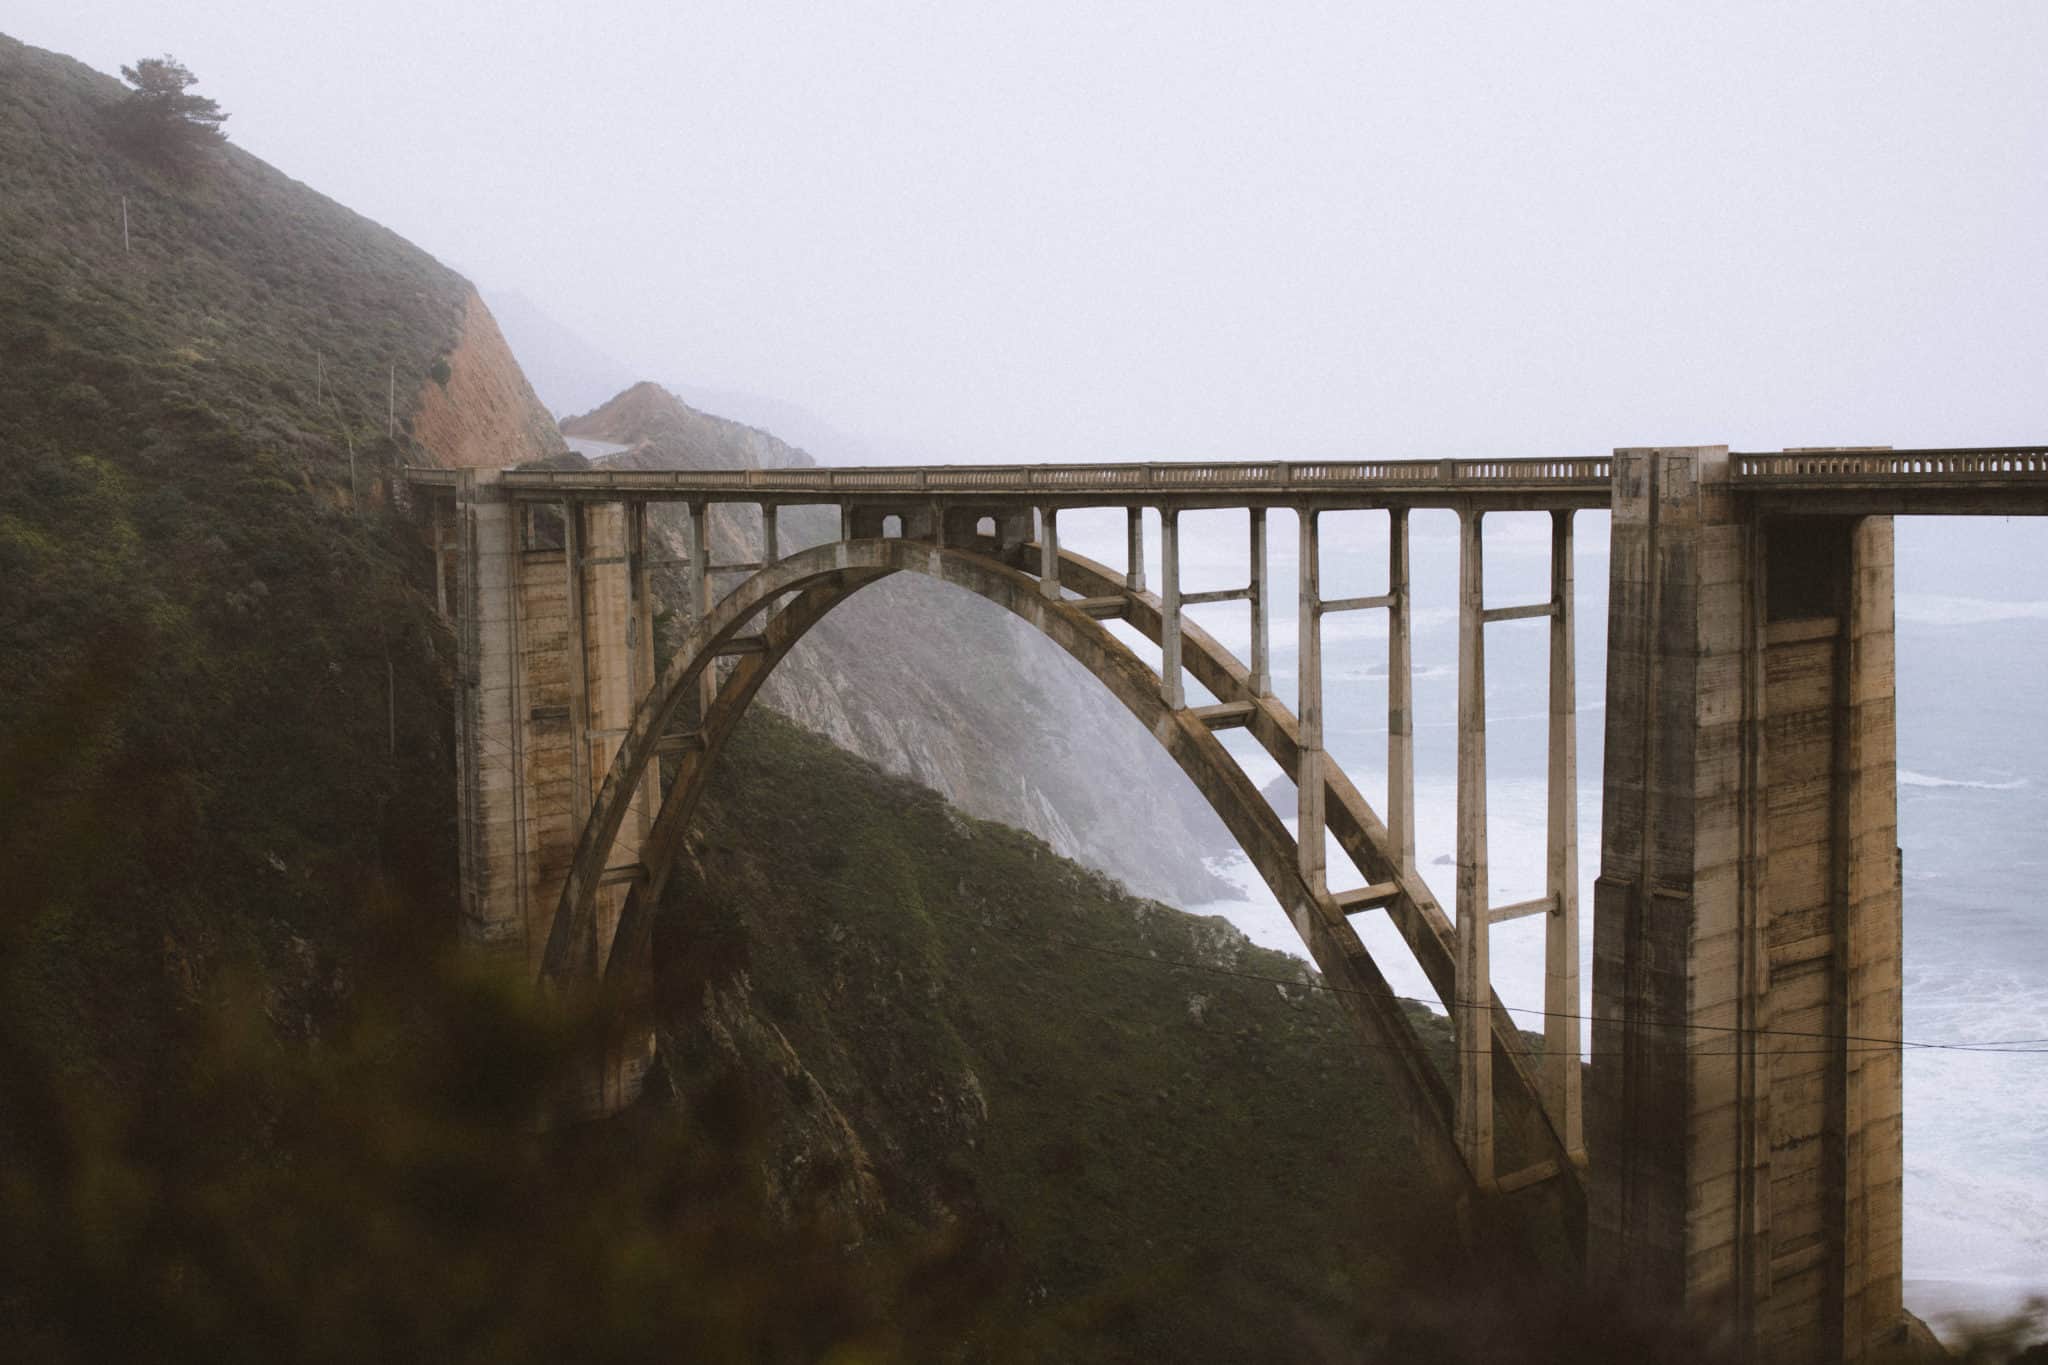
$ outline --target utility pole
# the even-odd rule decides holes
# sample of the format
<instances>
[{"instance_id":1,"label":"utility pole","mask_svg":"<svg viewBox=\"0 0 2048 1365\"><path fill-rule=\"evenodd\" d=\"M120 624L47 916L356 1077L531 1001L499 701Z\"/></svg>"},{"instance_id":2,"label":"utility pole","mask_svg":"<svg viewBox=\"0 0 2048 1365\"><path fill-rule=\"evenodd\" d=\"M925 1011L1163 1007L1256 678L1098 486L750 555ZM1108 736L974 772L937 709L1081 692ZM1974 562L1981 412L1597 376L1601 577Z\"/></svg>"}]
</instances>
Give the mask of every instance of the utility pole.
<instances>
[{"instance_id":1,"label":"utility pole","mask_svg":"<svg viewBox=\"0 0 2048 1365\"><path fill-rule=\"evenodd\" d=\"M395 362L391 363L388 372L387 405L387 435L395 439Z\"/></svg>"},{"instance_id":2,"label":"utility pole","mask_svg":"<svg viewBox=\"0 0 2048 1365\"><path fill-rule=\"evenodd\" d=\"M123 194L121 201L123 244L124 253L130 252L129 219L127 197Z\"/></svg>"}]
</instances>

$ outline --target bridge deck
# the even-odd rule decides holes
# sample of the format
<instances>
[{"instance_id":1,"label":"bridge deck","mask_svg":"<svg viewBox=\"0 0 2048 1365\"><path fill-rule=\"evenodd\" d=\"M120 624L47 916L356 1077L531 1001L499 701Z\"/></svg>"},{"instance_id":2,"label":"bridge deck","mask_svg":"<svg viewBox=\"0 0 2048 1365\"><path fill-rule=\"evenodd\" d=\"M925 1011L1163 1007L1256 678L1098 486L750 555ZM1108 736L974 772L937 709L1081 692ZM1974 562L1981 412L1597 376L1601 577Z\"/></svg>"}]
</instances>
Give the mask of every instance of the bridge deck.
<instances>
[{"instance_id":1,"label":"bridge deck","mask_svg":"<svg viewBox=\"0 0 2048 1365\"><path fill-rule=\"evenodd\" d=\"M1476 496L1494 496L1532 506L1606 506L1612 459L1604 457L1560 459L897 466L850 466L755 470L509 470L499 484L513 498L540 499L633 497L660 500L761 501L794 503L913 498L1064 505L1157 503L1192 506L1293 505L1326 500L1347 505L1445 505ZM423 488L452 483L454 471L409 468L407 478Z\"/></svg>"},{"instance_id":2,"label":"bridge deck","mask_svg":"<svg viewBox=\"0 0 2048 1365\"><path fill-rule=\"evenodd\" d=\"M1612 460L1602 456L1547 459L1433 460L815 467L759 470L507 470L499 487L518 500L615 499L800 503L921 500L1067 506L1148 504L1181 506L1452 506L1477 502L1503 508L1605 508L1610 502ZM1775 510L1835 513L1926 513L2048 515L2048 444L2043 446L1883 451L1800 451L1731 454L1734 491ZM408 481L422 488L453 486L457 471L416 466L405 471Z\"/></svg>"}]
</instances>

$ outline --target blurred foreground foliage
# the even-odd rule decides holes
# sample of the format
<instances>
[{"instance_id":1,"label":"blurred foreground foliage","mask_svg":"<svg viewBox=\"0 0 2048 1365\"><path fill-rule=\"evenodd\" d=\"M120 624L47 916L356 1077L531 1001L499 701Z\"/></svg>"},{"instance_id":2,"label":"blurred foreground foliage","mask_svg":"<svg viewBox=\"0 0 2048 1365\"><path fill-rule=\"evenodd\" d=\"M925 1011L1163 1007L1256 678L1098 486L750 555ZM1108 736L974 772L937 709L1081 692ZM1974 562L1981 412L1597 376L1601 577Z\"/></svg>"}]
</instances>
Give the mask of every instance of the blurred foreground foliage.
<instances>
[{"instance_id":1,"label":"blurred foreground foliage","mask_svg":"<svg viewBox=\"0 0 2048 1365\"><path fill-rule=\"evenodd\" d=\"M959 1339L978 1301L978 1267L940 1236L852 1250L853 1231L822 1207L786 1206L773 1216L762 1183L759 1124L743 1086L715 1086L697 1096L690 1123L652 1104L605 1123L545 1132L535 1122L583 1063L630 1021L542 1000L529 981L460 964L435 914L395 900L374 905L345 997L317 1039L289 1037L277 984L255 968L222 971L177 1013L150 1072L117 1089L80 1075L36 1041L14 994L0 994L0 1357L12 1361L655 1361L895 1361L933 1358L935 1341ZM35 929L36 901L10 897L0 929L0 960Z\"/></svg>"}]
</instances>

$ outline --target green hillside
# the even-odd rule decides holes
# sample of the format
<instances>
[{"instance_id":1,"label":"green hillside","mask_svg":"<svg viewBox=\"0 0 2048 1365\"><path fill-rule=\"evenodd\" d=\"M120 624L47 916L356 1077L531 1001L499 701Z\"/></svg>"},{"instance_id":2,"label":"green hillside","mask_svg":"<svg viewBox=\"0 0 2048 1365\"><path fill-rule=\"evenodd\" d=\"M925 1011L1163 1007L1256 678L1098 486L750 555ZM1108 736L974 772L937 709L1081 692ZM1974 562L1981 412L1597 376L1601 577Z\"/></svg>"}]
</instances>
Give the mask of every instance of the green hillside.
<instances>
[{"instance_id":1,"label":"green hillside","mask_svg":"<svg viewBox=\"0 0 2048 1365\"><path fill-rule=\"evenodd\" d=\"M1251 945L1230 925L1139 900L1015 830L965 818L935 796L759 712L730 749L693 849L696 873L671 895L656 943L667 990L663 1051L684 1095L731 1070L745 1075L784 1124L789 1160L848 1145L806 1138L820 1106L837 1110L870 1164L884 1219L965 1228L1004 1273L989 1309L998 1341L1038 1343L1024 1359L1298 1360L1364 1322L1414 1243L1415 1211L1435 1205L1391 1100L1338 1004L1297 960ZM735 1020L748 1013L780 1035L770 1042Z\"/></svg>"},{"instance_id":2,"label":"green hillside","mask_svg":"<svg viewBox=\"0 0 2048 1365\"><path fill-rule=\"evenodd\" d=\"M230 146L189 178L162 173L123 151L109 118L123 87L75 62L0 37L0 617L0 857L14 902L39 913L11 919L3 984L14 1026L41 1031L80 1068L125 1084L146 1076L168 1013L221 963L251 960L293 975L280 1015L317 1016L351 908L390 893L439 902L453 873L447 832L452 804L443 666L421 583L425 554L386 496L398 446L386 437L387 393L413 394L452 343L469 286L416 248Z\"/></svg>"}]
</instances>

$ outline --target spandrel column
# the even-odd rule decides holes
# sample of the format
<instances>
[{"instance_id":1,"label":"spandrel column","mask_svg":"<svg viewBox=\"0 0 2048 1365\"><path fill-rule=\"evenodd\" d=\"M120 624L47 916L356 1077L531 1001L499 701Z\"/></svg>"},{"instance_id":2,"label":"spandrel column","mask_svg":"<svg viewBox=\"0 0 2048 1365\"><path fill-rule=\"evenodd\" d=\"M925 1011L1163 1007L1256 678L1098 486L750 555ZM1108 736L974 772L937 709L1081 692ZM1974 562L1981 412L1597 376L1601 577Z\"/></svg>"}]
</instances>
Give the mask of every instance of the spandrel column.
<instances>
[{"instance_id":1,"label":"spandrel column","mask_svg":"<svg viewBox=\"0 0 2048 1365\"><path fill-rule=\"evenodd\" d=\"M1298 790L1298 829L1299 867L1312 892L1323 893L1327 887L1326 866L1323 710L1320 623L1321 608L1318 512L1305 507L1299 511L1298 680L1297 714L1299 739Z\"/></svg>"},{"instance_id":2,"label":"spandrel column","mask_svg":"<svg viewBox=\"0 0 2048 1365\"><path fill-rule=\"evenodd\" d=\"M1413 719L1410 606L1411 598L1408 509L1395 507L1389 511L1389 602L1387 827L1399 874L1411 875L1415 869L1413 746Z\"/></svg>"},{"instance_id":3,"label":"spandrel column","mask_svg":"<svg viewBox=\"0 0 2048 1365\"><path fill-rule=\"evenodd\" d=\"M1468 507L1460 511L1460 597L1456 889L1457 958L1453 1006L1457 1080L1455 1127L1457 1143L1475 1180L1484 1186L1492 1180L1494 1135L1491 1060L1490 918L1487 836L1483 578L1481 513Z\"/></svg>"},{"instance_id":4,"label":"spandrel column","mask_svg":"<svg viewBox=\"0 0 2048 1365\"><path fill-rule=\"evenodd\" d=\"M1553 511L1551 583L1549 722L1547 891L1553 902L1546 923L1544 1099L1566 1151L1577 1159L1584 1150L1581 1095L1582 1071L1578 882L1577 754L1572 510Z\"/></svg>"}]
</instances>

